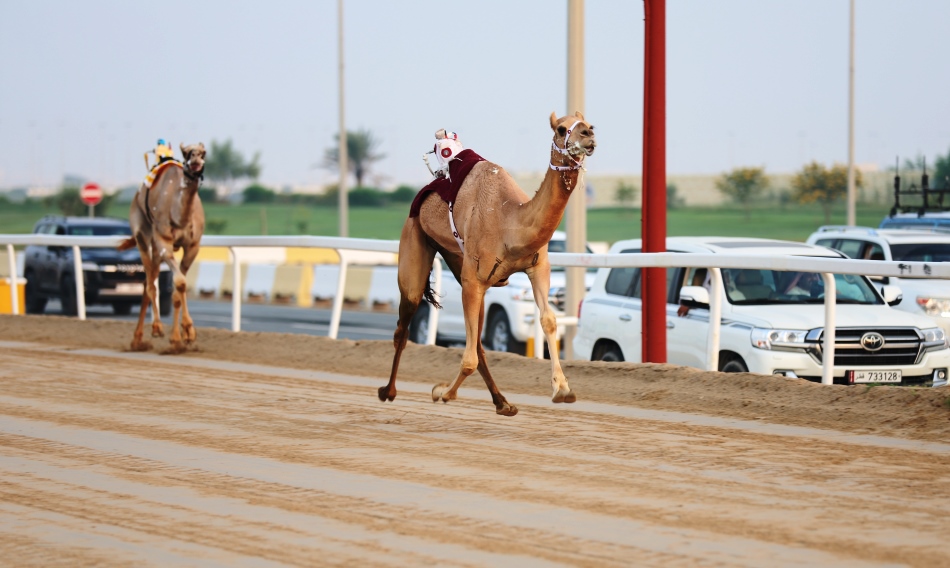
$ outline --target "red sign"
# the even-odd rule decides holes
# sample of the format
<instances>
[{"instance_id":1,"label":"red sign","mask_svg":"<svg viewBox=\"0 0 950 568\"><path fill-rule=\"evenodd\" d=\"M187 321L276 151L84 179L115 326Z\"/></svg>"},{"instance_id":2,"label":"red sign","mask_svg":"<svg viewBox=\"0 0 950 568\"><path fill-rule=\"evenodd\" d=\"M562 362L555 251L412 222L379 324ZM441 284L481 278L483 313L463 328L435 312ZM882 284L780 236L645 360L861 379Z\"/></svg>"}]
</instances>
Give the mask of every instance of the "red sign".
<instances>
[{"instance_id":1,"label":"red sign","mask_svg":"<svg viewBox=\"0 0 950 568\"><path fill-rule=\"evenodd\" d=\"M103 195L102 190L99 185L93 182L87 182L80 190L80 199L87 205L94 206L101 202Z\"/></svg>"}]
</instances>

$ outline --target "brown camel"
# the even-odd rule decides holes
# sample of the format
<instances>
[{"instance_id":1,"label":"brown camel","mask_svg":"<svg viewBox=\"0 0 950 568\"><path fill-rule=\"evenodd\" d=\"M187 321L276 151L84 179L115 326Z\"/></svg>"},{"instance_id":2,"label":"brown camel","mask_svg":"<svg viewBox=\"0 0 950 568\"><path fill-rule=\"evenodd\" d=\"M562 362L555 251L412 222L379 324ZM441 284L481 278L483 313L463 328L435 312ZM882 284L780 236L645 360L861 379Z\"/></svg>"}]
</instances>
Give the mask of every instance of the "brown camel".
<instances>
[{"instance_id":1,"label":"brown camel","mask_svg":"<svg viewBox=\"0 0 950 568\"><path fill-rule=\"evenodd\" d=\"M198 254L205 223L204 213L198 190L203 174L206 152L203 143L188 146L180 145L184 162L167 162L158 166L151 184L143 184L130 206L130 223L133 236L119 245L120 250L138 246L145 271L146 288L143 295L138 322L131 345L131 350L140 351L151 348L147 341L143 341L143 326L148 305L152 305L152 337L164 337L164 330L159 315L156 282L162 262L166 262L174 274L174 290L172 298L174 309L169 352L182 352L186 344L196 340L196 331L186 303L186 274ZM173 254L183 248L183 253L180 264Z\"/></svg>"},{"instance_id":2,"label":"brown camel","mask_svg":"<svg viewBox=\"0 0 950 568\"><path fill-rule=\"evenodd\" d=\"M400 292L399 318L394 336L395 353L389 383L378 390L380 401L393 401L397 393L395 385L399 361L406 344L412 317L423 300L439 307L429 283L429 277L435 253L439 251L461 286L466 333L466 344L458 374L451 386L439 383L432 390L433 401L453 401L462 382L477 369L488 387L498 414L512 416L519 412L499 391L489 371L481 339L484 316L484 294L490 286L504 286L512 273L524 271L531 281L534 298L541 311L541 323L549 349L552 368L553 402L574 402L576 398L561 368L556 337L556 318L549 305L550 271L547 243L561 221L567 203L574 189L582 184L581 173L584 158L592 154L596 145L593 128L578 111L574 116L557 117L553 112L549 121L554 134L547 174L534 197L530 199L501 166L487 161L477 163L462 183L454 203L454 221L462 244L456 240L449 223L449 204L430 194L422 203L418 217L409 217L403 227L399 244L398 281Z\"/></svg>"}]
</instances>

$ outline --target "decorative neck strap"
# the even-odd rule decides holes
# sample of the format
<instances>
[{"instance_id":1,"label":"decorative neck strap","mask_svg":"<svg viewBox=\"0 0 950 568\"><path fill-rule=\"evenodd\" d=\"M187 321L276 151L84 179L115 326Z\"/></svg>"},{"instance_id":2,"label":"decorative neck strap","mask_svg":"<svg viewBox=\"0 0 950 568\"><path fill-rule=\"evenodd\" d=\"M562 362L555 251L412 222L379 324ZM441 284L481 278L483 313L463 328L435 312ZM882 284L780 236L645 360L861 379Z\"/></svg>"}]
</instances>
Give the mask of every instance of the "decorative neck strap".
<instances>
[{"instance_id":1,"label":"decorative neck strap","mask_svg":"<svg viewBox=\"0 0 950 568\"><path fill-rule=\"evenodd\" d=\"M552 150L568 157L575 164L566 166L557 166L550 162L550 168L555 171L571 171L584 168L582 162L575 159L571 154L568 148L568 141L574 129L581 121L579 119L569 128L567 130L564 137L564 149L557 146L556 141L552 140Z\"/></svg>"}]
</instances>

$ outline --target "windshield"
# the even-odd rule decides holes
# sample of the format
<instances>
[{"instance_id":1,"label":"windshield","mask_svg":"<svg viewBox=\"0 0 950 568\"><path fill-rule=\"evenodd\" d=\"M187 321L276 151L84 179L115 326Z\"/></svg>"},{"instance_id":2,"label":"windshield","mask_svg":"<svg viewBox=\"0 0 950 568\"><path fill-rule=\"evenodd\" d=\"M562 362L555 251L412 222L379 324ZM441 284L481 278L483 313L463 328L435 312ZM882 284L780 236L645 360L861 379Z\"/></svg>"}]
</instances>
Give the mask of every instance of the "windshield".
<instances>
[{"instance_id":1,"label":"windshield","mask_svg":"<svg viewBox=\"0 0 950 568\"><path fill-rule=\"evenodd\" d=\"M68 227L68 234L76 236L103 236L132 235L129 226L117 225L110 226L104 225L86 226L80 225L73 225Z\"/></svg>"},{"instance_id":2,"label":"windshield","mask_svg":"<svg viewBox=\"0 0 950 568\"><path fill-rule=\"evenodd\" d=\"M729 302L736 305L793 304L819 304L824 302L824 284L820 274L807 272L781 271L762 269L722 269L723 283ZM842 304L879 304L883 303L868 280L862 276L835 274L836 293L836 302Z\"/></svg>"},{"instance_id":3,"label":"windshield","mask_svg":"<svg viewBox=\"0 0 950 568\"><path fill-rule=\"evenodd\" d=\"M946 243L925 243L897 244L891 245L891 252L894 260L901 261L940 262L950 261L950 242Z\"/></svg>"}]
</instances>

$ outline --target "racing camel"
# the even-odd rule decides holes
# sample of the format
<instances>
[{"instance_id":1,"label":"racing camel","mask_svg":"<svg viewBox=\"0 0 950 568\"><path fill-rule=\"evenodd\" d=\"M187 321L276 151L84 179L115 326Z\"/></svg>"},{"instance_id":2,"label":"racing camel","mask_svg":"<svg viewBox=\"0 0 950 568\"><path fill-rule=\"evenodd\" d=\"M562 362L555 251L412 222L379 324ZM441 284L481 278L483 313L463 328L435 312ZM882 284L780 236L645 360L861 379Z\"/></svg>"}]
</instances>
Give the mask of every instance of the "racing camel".
<instances>
[{"instance_id":1,"label":"racing camel","mask_svg":"<svg viewBox=\"0 0 950 568\"><path fill-rule=\"evenodd\" d=\"M193 145L180 146L184 162L164 162L154 169L136 195L130 207L130 223L133 236L119 245L120 251L138 246L145 271L145 286L138 321L131 344L131 351L142 351L151 348L149 342L143 340L143 328L147 307L152 306L152 337L164 337L164 330L159 315L156 282L163 261L173 270L174 281L173 302L174 310L169 352L176 353L184 351L186 344L196 340L196 331L186 303L186 274L198 254L205 223L204 213L198 190L203 174L206 152L203 143ZM173 254L183 248L180 264Z\"/></svg>"},{"instance_id":2,"label":"racing camel","mask_svg":"<svg viewBox=\"0 0 950 568\"><path fill-rule=\"evenodd\" d=\"M549 305L550 269L547 244L560 222L571 194L578 186L584 198L581 172L585 157L592 154L596 145L593 128L578 111L574 116L558 117L552 112L549 124L554 132L550 155L550 165L539 189L530 199L503 168L491 162L479 159L460 185L453 205L430 194L423 197L416 216L411 212L401 232L398 261L399 313L394 339L395 352L389 382L377 391L381 401L392 401L396 396L396 377L401 355L406 345L411 320L423 300L440 307L428 281L435 253L439 252L461 286L466 335L466 344L458 374L452 385L438 384L432 390L433 401L453 401L463 381L477 369L487 385L498 414L508 416L517 415L517 407L508 403L497 387L489 371L481 339L484 316L484 294L489 287L506 285L510 274L522 271L529 277L549 350L552 369L553 402L573 403L576 399L561 368L556 337L556 318Z\"/></svg>"}]
</instances>

